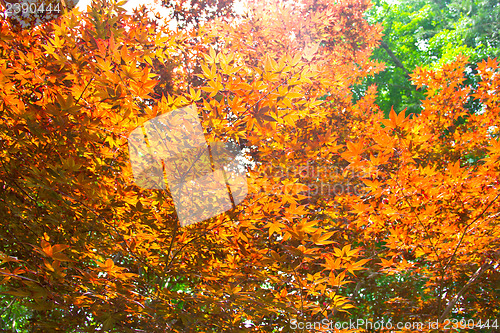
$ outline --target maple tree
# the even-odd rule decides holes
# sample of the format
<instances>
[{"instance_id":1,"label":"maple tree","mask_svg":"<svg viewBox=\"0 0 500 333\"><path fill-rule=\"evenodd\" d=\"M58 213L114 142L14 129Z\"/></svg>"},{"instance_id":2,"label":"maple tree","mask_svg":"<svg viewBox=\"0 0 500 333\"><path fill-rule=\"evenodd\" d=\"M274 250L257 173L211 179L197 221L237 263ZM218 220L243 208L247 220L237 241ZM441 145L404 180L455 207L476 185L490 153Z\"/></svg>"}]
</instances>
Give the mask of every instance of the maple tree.
<instances>
[{"instance_id":1,"label":"maple tree","mask_svg":"<svg viewBox=\"0 0 500 333\"><path fill-rule=\"evenodd\" d=\"M71 12L49 25L14 33L4 21L0 31L1 129L0 282L3 296L31 310L28 326L31 331L77 331L160 332L289 331L291 321L339 320L375 308L370 314L375 320L385 316L445 320L462 301L464 311L491 317L497 315L498 301L493 287L498 279L498 127L498 63L493 59L478 65L482 82L474 91L463 83L464 58L435 71L419 69L412 76L417 86L428 86L422 113L413 119L393 112L387 120L375 103L377 87L371 86L363 97L354 102L350 88L385 67L369 57L381 39L381 25L369 25L362 15L371 4L366 0L281 2L249 2L250 13L234 20L219 19L178 32L147 19L147 9L127 15L118 3L101 0L94 3L88 13ZM169 191L144 189L134 184L127 146L129 132L152 118L188 105L196 105L208 142L220 141L238 145L247 157L248 196L242 203L225 213L181 229ZM401 292L390 299L365 300L362 295L377 295L375 280L386 284L386 295L396 284ZM482 100L485 112L471 115L463 106L469 96ZM171 65L167 81L159 77L162 63ZM469 293L478 296L464 303L461 297ZM394 276L416 282L404 286Z\"/></svg>"},{"instance_id":2,"label":"maple tree","mask_svg":"<svg viewBox=\"0 0 500 333\"><path fill-rule=\"evenodd\" d=\"M352 155L349 147L346 157L353 160L351 166L360 170L376 169L375 175L362 179L367 187L367 195L350 198L355 225L366 241L361 240L365 245L371 243L373 254L381 258L381 271L392 275L404 274L404 279L421 285L422 289L403 291L385 300L386 306L378 310L378 314L401 319L405 317L423 321L432 317L444 320L455 310L458 302L464 302L458 317L469 318L479 315L484 318L496 318L498 314L498 292L493 289L498 283L499 238L498 231L499 192L498 187L498 120L499 104L496 95L499 86L497 61L491 59L478 63L479 85L476 91L464 84L467 58L460 56L457 60L435 71L419 69L411 76L417 87L427 86L427 98L423 101L421 114L416 117L405 117L404 111L398 115L392 110L389 119L382 119L364 130L369 134L356 140L364 143ZM472 113L465 106L470 97L481 101L482 113ZM369 240L378 239L381 243Z\"/></svg>"},{"instance_id":3,"label":"maple tree","mask_svg":"<svg viewBox=\"0 0 500 333\"><path fill-rule=\"evenodd\" d=\"M466 77L472 84L476 84L475 80L477 77L476 64L489 57L494 58L500 55L498 32L498 22L500 22L500 9L497 1L489 0L470 1L466 0L445 0L441 1L427 0L403 0L399 1L373 0L374 5L366 14L369 22L379 22L384 26L382 46L374 51L373 57L388 64L386 69L372 78L367 78L367 83L356 89L363 90L363 87L375 83L378 87L377 103L388 115L392 106L397 113L406 108L406 113L418 113L420 109L420 100L424 99L424 92L411 84L410 73L417 67L437 68L455 59L457 55L462 54L469 56L469 62ZM472 99L469 103L470 109L476 109L479 105Z\"/></svg>"}]
</instances>

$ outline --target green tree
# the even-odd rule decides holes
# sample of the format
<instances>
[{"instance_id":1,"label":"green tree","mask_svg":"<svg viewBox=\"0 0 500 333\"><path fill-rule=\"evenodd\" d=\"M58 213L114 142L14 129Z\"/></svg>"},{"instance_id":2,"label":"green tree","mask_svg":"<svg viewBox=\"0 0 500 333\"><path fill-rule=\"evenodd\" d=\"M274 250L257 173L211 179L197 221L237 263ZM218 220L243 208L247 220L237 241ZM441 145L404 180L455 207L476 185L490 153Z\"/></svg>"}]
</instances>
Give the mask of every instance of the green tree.
<instances>
[{"instance_id":1,"label":"green tree","mask_svg":"<svg viewBox=\"0 0 500 333\"><path fill-rule=\"evenodd\" d=\"M377 103L387 115L393 106L396 112L408 108L407 113L419 112L420 102L424 97L424 91L415 89L411 82L409 75L416 67L436 68L455 59L458 54L469 56L469 64L467 72L467 83L475 83L477 73L475 64L490 57L494 58L500 55L499 23L500 19L500 6L496 0L408 0L392 1L376 0L374 5L366 14L369 21L373 23L381 23L384 27L381 47L374 51L373 58L386 63L386 70L367 80L364 86L357 88L363 91L365 86L376 83L379 89ZM472 112L481 108L478 102L471 99L468 105Z\"/></svg>"}]
</instances>

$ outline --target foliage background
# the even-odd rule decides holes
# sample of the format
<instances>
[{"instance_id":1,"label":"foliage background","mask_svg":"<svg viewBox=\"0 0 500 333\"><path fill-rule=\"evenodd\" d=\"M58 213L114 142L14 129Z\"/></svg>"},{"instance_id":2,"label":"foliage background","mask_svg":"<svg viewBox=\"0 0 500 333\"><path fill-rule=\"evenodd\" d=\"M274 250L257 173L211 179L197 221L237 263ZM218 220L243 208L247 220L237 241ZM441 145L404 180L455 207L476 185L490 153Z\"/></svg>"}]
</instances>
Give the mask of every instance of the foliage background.
<instances>
[{"instance_id":1,"label":"foliage background","mask_svg":"<svg viewBox=\"0 0 500 333\"><path fill-rule=\"evenodd\" d=\"M119 2L95 1L87 14L72 12L50 25L14 33L4 20L0 26L1 114L0 222L1 328L14 331L219 332L255 332L291 331L290 321L367 319L371 320L416 321L483 318L492 322L474 330L494 332L493 320L498 318L499 274L498 182L500 147L498 143L499 103L498 39L499 6L492 1L457 1L411 1L392 4L362 1L303 1L303 7L293 3L251 2L252 15L233 18L226 1L214 12L210 2L187 8L187 2L168 2L184 30L172 31L152 17L145 7L128 16ZM193 103L198 106L208 141L225 140L241 145L250 161L248 176L250 193L245 202L229 212L187 228L179 228L169 192L140 189L132 183L126 139L131 130L159 114Z\"/></svg>"}]
</instances>

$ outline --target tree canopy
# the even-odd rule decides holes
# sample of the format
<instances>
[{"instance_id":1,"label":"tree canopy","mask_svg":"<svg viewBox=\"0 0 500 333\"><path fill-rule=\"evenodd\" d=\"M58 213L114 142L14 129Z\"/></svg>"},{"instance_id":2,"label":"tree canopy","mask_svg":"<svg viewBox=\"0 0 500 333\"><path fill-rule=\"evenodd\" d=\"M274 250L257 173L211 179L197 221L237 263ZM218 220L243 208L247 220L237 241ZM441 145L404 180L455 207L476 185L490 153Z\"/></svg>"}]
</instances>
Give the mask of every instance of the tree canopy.
<instances>
[{"instance_id":1,"label":"tree canopy","mask_svg":"<svg viewBox=\"0 0 500 333\"><path fill-rule=\"evenodd\" d=\"M431 0L411 0L391 1L377 0L367 14L367 20L380 23L384 26L381 48L375 49L373 55L375 59L385 62L387 66L385 71L367 80L367 84L376 83L379 88L378 105L388 114L393 105L397 112L407 108L407 113L419 112L420 100L424 98L424 93L417 90L410 80L410 73L418 67L437 68L452 61L461 54L469 57L467 79L474 82L477 72L476 64L489 57L495 58L500 55L499 25L500 19L500 8L497 1L487 0L476 1L458 0L435 1ZM479 104L470 102L470 109L477 110Z\"/></svg>"},{"instance_id":2,"label":"tree canopy","mask_svg":"<svg viewBox=\"0 0 500 333\"><path fill-rule=\"evenodd\" d=\"M352 321L425 323L425 330L470 329L469 319L475 320L473 329L498 330L500 276L499 272L500 148L498 139L500 71L498 61L485 55L498 49L496 34L473 19L463 20L479 31L463 43L463 53L437 40L455 41L458 28L449 31L432 20L427 11L442 6L413 2L415 7L373 5L367 0L250 1L247 15L213 14L175 31L149 16L147 8L126 14L121 2L96 0L86 13L71 11L50 23L19 31L3 20L0 29L0 328L28 332L246 332L333 331L337 324ZM141 188L134 181L128 142L129 133L152 119L187 106L195 106L207 141L235 144L244 153L248 193L241 203L222 214L188 226L180 225L170 190ZM419 96L424 100L407 115L401 110L386 112L387 87L370 84L391 73L407 87L407 104ZM493 21L498 5L468 2L470 11ZM427 41L437 58L427 62L413 43L417 40ZM408 72L389 59L382 59L389 48ZM188 8L182 15L188 22L202 14ZM408 21L405 29L395 20L398 11ZM406 45L411 45L412 57L401 58ZM423 25L422 38L410 32ZM190 2L193 10L212 7ZM460 14L452 13L447 16L450 24ZM480 109L470 108L470 100L476 100ZM175 6L181 12L187 2ZM446 4L451 8L466 1ZM383 7L390 15L375 11ZM390 330L404 332L404 326Z\"/></svg>"}]
</instances>

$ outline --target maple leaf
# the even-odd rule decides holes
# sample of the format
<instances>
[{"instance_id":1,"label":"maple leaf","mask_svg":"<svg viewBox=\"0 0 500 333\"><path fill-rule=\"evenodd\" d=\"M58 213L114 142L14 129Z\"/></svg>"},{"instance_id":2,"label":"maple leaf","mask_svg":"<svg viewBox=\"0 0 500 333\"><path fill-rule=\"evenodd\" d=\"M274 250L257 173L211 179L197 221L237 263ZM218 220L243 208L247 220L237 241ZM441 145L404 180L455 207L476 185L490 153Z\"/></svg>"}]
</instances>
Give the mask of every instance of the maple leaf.
<instances>
[{"instance_id":1,"label":"maple leaf","mask_svg":"<svg viewBox=\"0 0 500 333\"><path fill-rule=\"evenodd\" d=\"M402 111L398 114L397 115L392 107L389 115L390 119L389 120L385 119L382 120L382 123L386 126L392 129L396 129L400 127L404 127L405 126L401 126L406 122L405 113L406 109Z\"/></svg>"}]
</instances>

